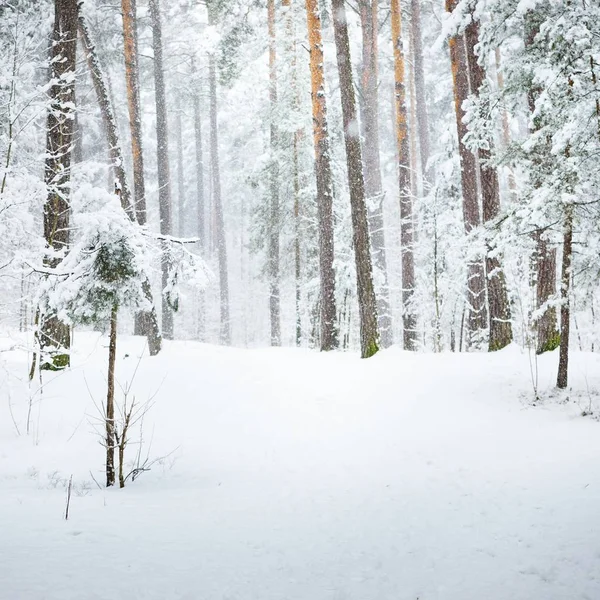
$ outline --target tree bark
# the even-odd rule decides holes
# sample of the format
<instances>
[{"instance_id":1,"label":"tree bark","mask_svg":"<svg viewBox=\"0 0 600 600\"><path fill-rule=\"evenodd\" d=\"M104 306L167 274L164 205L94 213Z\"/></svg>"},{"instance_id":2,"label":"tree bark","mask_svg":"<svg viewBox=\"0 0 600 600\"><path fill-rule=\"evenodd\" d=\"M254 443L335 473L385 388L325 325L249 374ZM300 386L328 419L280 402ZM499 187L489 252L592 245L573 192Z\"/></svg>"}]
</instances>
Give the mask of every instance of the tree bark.
<instances>
[{"instance_id":1,"label":"tree bark","mask_svg":"<svg viewBox=\"0 0 600 600\"><path fill-rule=\"evenodd\" d=\"M88 65L92 78L103 121L112 160L116 168L117 186L122 208L132 221L140 218L145 219L146 212L136 215L133 206L125 170L114 110L103 73L89 29L83 15L79 14L79 29L82 39ZM158 354L162 345L162 341L157 316L150 284L147 278L142 285L144 296L152 308L148 311L141 312L136 315L136 334L146 334L150 356ZM138 220L139 225L143 224Z\"/></svg>"},{"instance_id":2,"label":"tree bark","mask_svg":"<svg viewBox=\"0 0 600 600\"><path fill-rule=\"evenodd\" d=\"M106 430L106 437L105 441L106 451L106 483L107 487L115 485L115 465L114 460L115 456L115 415L114 404L115 382L116 345L117 341L117 320L118 308L116 304L112 309L110 323L109 355L107 380L108 384L106 410L105 418Z\"/></svg>"},{"instance_id":3,"label":"tree bark","mask_svg":"<svg viewBox=\"0 0 600 600\"><path fill-rule=\"evenodd\" d=\"M229 294L227 262L227 251L222 202L218 145L217 96L216 64L214 54L209 54L209 60L210 132L212 184L215 218L216 242L218 251L220 290L220 342L228 346L231 342L230 319ZM214 7L209 5L209 23L214 25Z\"/></svg>"},{"instance_id":4,"label":"tree bark","mask_svg":"<svg viewBox=\"0 0 600 600\"><path fill-rule=\"evenodd\" d=\"M468 67L464 40L462 35L456 34L452 35L449 41L454 93L455 110L459 147L459 152L461 168L461 183L463 199L463 216L466 235L481 224L477 185L477 168L475 155L466 148L464 141L468 130L464 120L463 104L469 93ZM482 259L477 258L468 260L467 289L467 296L469 344L475 340L479 332L487 328L487 313L485 299L485 272ZM451 13L459 0L446 0L446 10Z\"/></svg>"},{"instance_id":5,"label":"tree bark","mask_svg":"<svg viewBox=\"0 0 600 600\"><path fill-rule=\"evenodd\" d=\"M154 62L156 117L157 159L159 198L160 233L167 236L172 235L171 185L170 176L166 99L162 47L162 30L159 0L149 0L149 7L152 26ZM164 292L168 284L170 261L167 243L163 241L163 249L161 261L162 313L162 334L167 339L173 339L173 312L164 296Z\"/></svg>"},{"instance_id":6,"label":"tree bark","mask_svg":"<svg viewBox=\"0 0 600 600\"><path fill-rule=\"evenodd\" d=\"M280 245L279 233L280 227L279 169L278 160L279 146L276 109L278 104L277 91L276 25L275 20L275 0L267 0L268 21L269 51L269 91L270 113L270 147L271 151L269 193L268 254L269 288L270 335L272 346L279 346L281 342L280 289L279 279Z\"/></svg>"},{"instance_id":7,"label":"tree bark","mask_svg":"<svg viewBox=\"0 0 600 600\"><path fill-rule=\"evenodd\" d=\"M501 349L511 343L513 339L510 310L505 278L499 258L492 253L494 249L489 243L485 261L487 273L486 281L489 310L489 351L495 351ZM500 210L500 200L498 176L497 170L490 164L492 150L490 141L490 147L478 150L478 165L480 177L482 197L482 214L484 223L489 223L498 217ZM478 96L486 76L484 69L478 62L475 49L479 42L479 24L472 14L472 19L465 31L466 50L471 93Z\"/></svg>"},{"instance_id":8,"label":"tree bark","mask_svg":"<svg viewBox=\"0 0 600 600\"><path fill-rule=\"evenodd\" d=\"M566 210L564 231L563 238L563 249L561 283L561 321L559 363L557 379L557 387L561 389L566 389L568 382L569 340L570 330L570 294L571 272L572 256L573 222L572 207L568 206Z\"/></svg>"},{"instance_id":9,"label":"tree bark","mask_svg":"<svg viewBox=\"0 0 600 600\"><path fill-rule=\"evenodd\" d=\"M425 88L424 66L423 55L421 21L420 4L422 0L411 0L411 28L413 47L415 92L416 98L416 116L421 164L421 172L423 180L427 182L427 165L430 153L428 115Z\"/></svg>"},{"instance_id":10,"label":"tree bark","mask_svg":"<svg viewBox=\"0 0 600 600\"><path fill-rule=\"evenodd\" d=\"M369 230L374 264L383 280L377 296L379 325L382 347L390 347L393 343L393 331L389 297L389 290L385 244L385 232L383 208L383 196L379 144L378 69L378 0L360 0L359 4L362 38L362 66L360 111L361 115L362 133L364 141L363 156L363 172L368 211Z\"/></svg>"},{"instance_id":11,"label":"tree bark","mask_svg":"<svg viewBox=\"0 0 600 600\"><path fill-rule=\"evenodd\" d=\"M185 186L183 150L182 110L180 100L178 95L176 105L175 133L177 148L177 181L178 203L178 233L180 237L185 237L185 232L186 215L185 212Z\"/></svg>"},{"instance_id":12,"label":"tree bark","mask_svg":"<svg viewBox=\"0 0 600 600\"><path fill-rule=\"evenodd\" d=\"M196 166L195 171L196 175L197 213L197 235L200 240L200 249L205 250L206 235L205 226L205 207L204 184L204 169L202 131L202 122L199 95L199 90L195 90L193 97L194 129L195 133L195 144Z\"/></svg>"},{"instance_id":13,"label":"tree bark","mask_svg":"<svg viewBox=\"0 0 600 600\"><path fill-rule=\"evenodd\" d=\"M338 348L338 331L336 319L335 277L334 264L333 201L329 132L327 122L327 110L323 67L324 63L321 24L318 0L306 0L307 25L310 55L311 93L312 102L313 134L315 153L315 167L319 229L320 302L320 347L323 352Z\"/></svg>"},{"instance_id":14,"label":"tree bark","mask_svg":"<svg viewBox=\"0 0 600 600\"><path fill-rule=\"evenodd\" d=\"M46 134L46 157L44 178L48 193L44 209L44 235L47 245L56 253L64 252L69 245L71 163L74 143L75 83L78 5L77 0L55 0L55 19L51 43L50 78L53 83L49 91L50 104L47 117ZM40 362L40 368L47 370L55 370L67 367L70 363L69 351L71 339L69 326L58 319L56 315L50 314L42 318L39 336L41 350L46 356ZM56 267L61 259L56 256L47 259L46 264L50 267Z\"/></svg>"},{"instance_id":15,"label":"tree bark","mask_svg":"<svg viewBox=\"0 0 600 600\"><path fill-rule=\"evenodd\" d=\"M126 84L133 164L134 204L134 210L138 223L143 226L147 221L147 213L145 193L144 160L143 162L139 78L138 55L138 42L136 16L136 0L122 0L123 30Z\"/></svg>"},{"instance_id":16,"label":"tree bark","mask_svg":"<svg viewBox=\"0 0 600 600\"><path fill-rule=\"evenodd\" d=\"M547 304L556 294L556 248L549 248L544 229L540 228L534 234L536 245L536 250L532 261L535 274L534 278L536 291L536 307L538 312L544 310L536 322L537 344L536 352L539 354L556 349L560 343L560 337L557 327L557 319L556 308ZM528 11L525 20L525 45L531 45L539 31L539 19L534 11ZM529 110L532 117L535 113L536 102L540 95L542 90L538 87L531 86L527 95ZM533 185L536 189L542 185L542 169L544 156L534 157L534 164L540 172L537 173L538 180L533 181ZM536 117L533 121L533 132L539 130L541 125ZM550 152L549 144L546 152Z\"/></svg>"},{"instance_id":17,"label":"tree bark","mask_svg":"<svg viewBox=\"0 0 600 600\"><path fill-rule=\"evenodd\" d=\"M355 99L347 22L344 4L344 0L332 0L332 7L335 43L339 76L348 179L350 198L357 281L357 286L360 322L361 357L366 358L374 355L379 349L379 340L377 320L377 305L373 283L368 224L365 200L365 190L362 169L362 160Z\"/></svg>"},{"instance_id":18,"label":"tree bark","mask_svg":"<svg viewBox=\"0 0 600 600\"><path fill-rule=\"evenodd\" d=\"M417 337L416 324L416 317L412 303L415 285L415 275L413 245L413 223L410 169L410 155L407 120L405 76L401 31L402 26L400 4L400 0L391 0L391 22L394 57L395 107L395 125L398 159L398 177L401 223L402 298L403 312L403 346L405 350L415 350Z\"/></svg>"}]
</instances>

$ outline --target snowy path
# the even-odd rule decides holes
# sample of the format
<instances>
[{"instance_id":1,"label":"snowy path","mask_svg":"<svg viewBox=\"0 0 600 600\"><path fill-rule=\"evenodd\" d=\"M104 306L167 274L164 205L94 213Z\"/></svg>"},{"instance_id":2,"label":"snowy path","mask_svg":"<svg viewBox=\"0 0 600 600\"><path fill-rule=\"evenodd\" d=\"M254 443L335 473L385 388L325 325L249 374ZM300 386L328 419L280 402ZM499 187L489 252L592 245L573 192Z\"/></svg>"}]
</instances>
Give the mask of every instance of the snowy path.
<instances>
[{"instance_id":1,"label":"snowy path","mask_svg":"<svg viewBox=\"0 0 600 600\"><path fill-rule=\"evenodd\" d=\"M94 346L96 338L82 336L79 365L47 385L42 403L34 406L34 434L17 438L4 399L9 385L16 424L24 424L27 403L16 380L0 386L0 600L505 600L598 600L600 594L600 425L560 407L531 408L528 358L514 349L495 355L411 355L392 350L366 362L346 354L325 355L293 350L237 350L173 342L161 357L143 360L133 388L142 400L160 389L144 430L153 440L152 455L175 453L124 491L93 488L73 498L70 521L61 520L66 495L58 478L73 475L77 485L90 480L90 467L101 482L102 451L84 414L95 414L85 383L102 399L105 349ZM600 383L600 359L595 356L579 356L573 382L583 390ZM119 347L119 380L129 379L141 346L129 339ZM542 387L550 383L556 357L548 357L542 364ZM11 353L12 368L24 357Z\"/></svg>"}]
</instances>

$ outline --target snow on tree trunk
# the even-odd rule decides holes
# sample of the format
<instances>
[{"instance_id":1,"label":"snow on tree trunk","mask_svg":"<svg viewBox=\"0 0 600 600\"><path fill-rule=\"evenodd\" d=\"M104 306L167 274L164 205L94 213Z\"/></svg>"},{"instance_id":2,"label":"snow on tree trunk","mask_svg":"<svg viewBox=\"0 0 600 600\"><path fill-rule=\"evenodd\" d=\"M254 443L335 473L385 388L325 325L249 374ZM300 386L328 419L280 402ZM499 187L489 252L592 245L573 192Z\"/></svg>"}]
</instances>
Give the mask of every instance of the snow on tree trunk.
<instances>
[{"instance_id":1,"label":"snow on tree trunk","mask_svg":"<svg viewBox=\"0 0 600 600\"><path fill-rule=\"evenodd\" d=\"M347 21L343 0L333 0L332 5L334 32L340 87L348 181L350 196L357 283L360 324L361 356L367 358L374 355L379 350L379 340L377 318L377 305L373 282L368 225L359 130L356 109Z\"/></svg>"},{"instance_id":2,"label":"snow on tree trunk","mask_svg":"<svg viewBox=\"0 0 600 600\"><path fill-rule=\"evenodd\" d=\"M395 125L398 159L398 177L401 223L402 296L403 316L403 349L408 350L415 350L417 334L416 327L416 316L411 302L415 285L415 273L413 247L413 222L410 171L411 166L407 122L406 93L404 70L404 57L402 48L401 27L400 0L391 0L391 17L392 38L394 54L395 108Z\"/></svg>"},{"instance_id":3,"label":"snow on tree trunk","mask_svg":"<svg viewBox=\"0 0 600 600\"><path fill-rule=\"evenodd\" d=\"M500 260L493 252L494 248L488 244L488 251L485 259L487 275L486 281L489 312L489 350L493 351L501 349L510 344L513 339L510 310L505 278ZM489 164L493 151L493 147L478 149L478 164L481 186L483 223L488 223L497 218L500 212L500 195L497 169ZM484 69L478 62L475 49L479 42L479 23L472 14L472 19L465 31L466 50L471 92L477 96L484 83L486 76Z\"/></svg>"},{"instance_id":4,"label":"snow on tree trunk","mask_svg":"<svg viewBox=\"0 0 600 600\"><path fill-rule=\"evenodd\" d=\"M557 378L557 387L561 389L566 389L568 382L569 339L570 333L570 296L571 274L572 254L573 232L573 221L572 206L567 206L566 211L563 238L563 251L561 277L561 310L560 308L561 321L559 363Z\"/></svg>"},{"instance_id":5,"label":"snow on tree trunk","mask_svg":"<svg viewBox=\"0 0 600 600\"><path fill-rule=\"evenodd\" d=\"M160 233L168 236L172 235L171 183L170 178L167 117L162 44L162 30L159 0L149 0L149 7L152 26L154 61L156 117L157 159L159 198ZM168 285L169 271L170 267L166 242L164 242L161 264L163 297L162 302L162 334L167 339L173 339L173 311L164 297L164 292Z\"/></svg>"},{"instance_id":6,"label":"snow on tree trunk","mask_svg":"<svg viewBox=\"0 0 600 600\"><path fill-rule=\"evenodd\" d=\"M80 14L78 27L81 35L88 65L92 78L106 133L111 157L115 170L117 181L115 185L123 209L132 221L136 221L136 215L140 225L144 225L139 219L145 220L146 216L145 207L143 214L136 214L133 206L124 164L115 115L103 72L95 48L91 35L83 14ZM141 312L136 315L136 334L146 334L150 356L158 354L162 345L162 341L151 288L149 281L145 280L143 284L143 291L148 302L152 307L150 311Z\"/></svg>"},{"instance_id":7,"label":"snow on tree trunk","mask_svg":"<svg viewBox=\"0 0 600 600\"><path fill-rule=\"evenodd\" d=\"M379 328L381 339L381 344L384 348L393 345L393 333L391 312L389 298L389 290L385 244L385 233L383 207L383 195L379 146L378 53L378 0L360 0L359 4L362 38L362 68L360 106L362 132L364 141L363 156L363 172L368 211L369 228L374 264L382 281L377 294L378 306Z\"/></svg>"},{"instance_id":8,"label":"snow on tree trunk","mask_svg":"<svg viewBox=\"0 0 600 600\"><path fill-rule=\"evenodd\" d=\"M463 202L463 215L465 231L467 235L481 224L477 185L477 167L475 155L466 147L464 141L468 131L464 118L463 104L469 94L468 67L464 39L462 35L456 33L450 37L449 42L454 94L455 110L461 169L461 182ZM487 326L487 315L485 293L486 289L484 263L479 256L469 256L468 260L467 287L467 304L468 316L467 320L469 335L468 343L472 343ZM451 13L458 0L446 0L446 10Z\"/></svg>"},{"instance_id":9,"label":"snow on tree trunk","mask_svg":"<svg viewBox=\"0 0 600 600\"><path fill-rule=\"evenodd\" d=\"M45 182L48 194L44 209L44 236L49 248L58 253L65 251L69 243L71 164L74 142L75 84L78 7L78 0L55 0L55 20L53 29L50 62L50 76L52 84L49 91L50 106L48 110L46 130L46 145ZM70 328L55 315L43 315L39 335L41 349L45 355L40 364L41 369L61 369L69 366ZM56 267L60 261L59 256L52 256L46 260L48 267Z\"/></svg>"},{"instance_id":10,"label":"snow on tree trunk","mask_svg":"<svg viewBox=\"0 0 600 600\"><path fill-rule=\"evenodd\" d=\"M330 142L327 120L327 112L324 73L323 68L323 49L320 17L318 0L306 0L307 23L309 47L314 144L319 233L320 299L320 347L323 352L338 348L338 332L336 318L335 278L334 265L333 202Z\"/></svg>"}]
</instances>

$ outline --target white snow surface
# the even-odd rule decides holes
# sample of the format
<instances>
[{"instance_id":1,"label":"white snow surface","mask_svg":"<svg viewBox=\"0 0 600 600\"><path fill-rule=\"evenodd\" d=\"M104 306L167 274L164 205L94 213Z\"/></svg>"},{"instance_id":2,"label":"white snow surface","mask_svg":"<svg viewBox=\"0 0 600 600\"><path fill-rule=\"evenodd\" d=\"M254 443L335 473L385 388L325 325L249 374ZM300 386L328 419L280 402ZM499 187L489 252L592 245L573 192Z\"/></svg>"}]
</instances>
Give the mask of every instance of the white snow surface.
<instances>
[{"instance_id":1,"label":"white snow surface","mask_svg":"<svg viewBox=\"0 0 600 600\"><path fill-rule=\"evenodd\" d=\"M155 404L144 421L144 439L151 443L150 457L166 457L124 489L98 489L89 472L102 484L104 452L92 423L105 396L107 340L91 333L76 333L74 367L65 373L45 375L43 395L34 394L29 436L25 434L29 397L26 381L27 354L3 339L0 370L0 600L597 600L600 596L600 423L580 414L600 386L600 354L575 354L572 358L572 400L564 405L555 399L534 405L528 354L514 347L495 354L409 354L393 348L365 361L350 353L321 353L296 349L231 349L189 342L167 342L159 357L143 356L131 388L139 401L154 395ZM139 338L119 339L117 377L122 385L130 381L145 343ZM552 389L557 353L539 359L541 392ZM72 474L74 488L68 521L64 521L65 483Z\"/></svg>"}]
</instances>

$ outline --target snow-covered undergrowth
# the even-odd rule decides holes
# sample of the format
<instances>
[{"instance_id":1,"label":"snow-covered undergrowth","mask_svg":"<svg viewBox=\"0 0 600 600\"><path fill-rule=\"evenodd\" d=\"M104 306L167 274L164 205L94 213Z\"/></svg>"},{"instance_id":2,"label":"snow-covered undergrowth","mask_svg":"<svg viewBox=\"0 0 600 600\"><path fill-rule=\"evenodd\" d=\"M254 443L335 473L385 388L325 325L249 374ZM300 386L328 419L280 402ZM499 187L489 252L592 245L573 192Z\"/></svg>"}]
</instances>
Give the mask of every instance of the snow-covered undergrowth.
<instances>
[{"instance_id":1,"label":"snow-covered undergrowth","mask_svg":"<svg viewBox=\"0 0 600 600\"><path fill-rule=\"evenodd\" d=\"M600 423L580 415L595 405L600 382L600 355L573 355L570 400L551 396L557 355L539 358L539 390L542 400L534 406L528 355L513 347L496 354L409 354L392 349L364 362L350 354L327 354L291 349L231 349L186 342L167 342L160 356L141 358L143 339L124 338L119 341L117 380L142 402L153 396L155 404L144 419L142 457L159 460L124 489L101 489L104 452L94 427L105 392L107 341L94 334L76 333L74 367L66 373L45 375L43 390L25 385L28 356L7 339L0 340L0 599L5 600L434 600L594 600L600 597ZM69 521L64 520L66 481L74 476ZM138 434L134 434L128 460L136 460Z\"/></svg>"}]
</instances>

